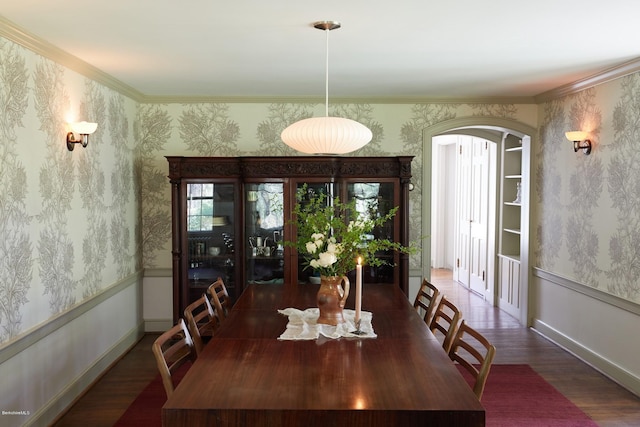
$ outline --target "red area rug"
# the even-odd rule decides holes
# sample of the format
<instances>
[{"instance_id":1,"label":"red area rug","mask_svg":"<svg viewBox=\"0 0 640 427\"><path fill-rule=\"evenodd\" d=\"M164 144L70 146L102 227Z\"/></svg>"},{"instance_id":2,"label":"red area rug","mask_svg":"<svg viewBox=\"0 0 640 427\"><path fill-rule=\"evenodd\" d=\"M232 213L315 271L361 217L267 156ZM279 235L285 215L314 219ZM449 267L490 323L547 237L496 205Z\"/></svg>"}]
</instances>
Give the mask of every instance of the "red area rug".
<instances>
[{"instance_id":1,"label":"red area rug","mask_svg":"<svg viewBox=\"0 0 640 427\"><path fill-rule=\"evenodd\" d=\"M486 426L495 427L583 427L598 426L593 421L568 399L547 382L528 365L492 365L481 401L486 411ZM472 384L472 378L462 367L458 367L464 377Z\"/></svg>"},{"instance_id":2,"label":"red area rug","mask_svg":"<svg viewBox=\"0 0 640 427\"><path fill-rule=\"evenodd\" d=\"M598 426L590 418L527 365L493 365L490 372L482 399L482 403L486 410L486 426L491 427L581 427ZM166 400L166 396L159 374L143 391L130 406L115 425L119 427L161 426L161 408ZM466 372L462 372L467 379L471 381Z\"/></svg>"}]
</instances>

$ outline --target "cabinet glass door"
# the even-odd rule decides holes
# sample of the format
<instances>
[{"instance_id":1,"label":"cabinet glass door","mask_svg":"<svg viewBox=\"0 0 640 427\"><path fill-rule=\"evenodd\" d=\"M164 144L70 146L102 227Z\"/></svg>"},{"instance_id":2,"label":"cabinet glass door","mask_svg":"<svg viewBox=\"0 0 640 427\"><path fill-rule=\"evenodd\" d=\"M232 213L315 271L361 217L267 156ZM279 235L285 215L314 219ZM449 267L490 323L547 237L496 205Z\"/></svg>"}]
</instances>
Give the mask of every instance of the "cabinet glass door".
<instances>
[{"instance_id":1,"label":"cabinet glass door","mask_svg":"<svg viewBox=\"0 0 640 427\"><path fill-rule=\"evenodd\" d=\"M372 219L381 217L388 214L397 204L394 193L394 182L350 182L346 184L347 200L356 200L356 209L362 219ZM364 266L363 273L363 282L368 283L394 283L395 278L394 269L396 262L396 254L391 251L381 251L375 256L385 260L385 264L377 267ZM394 217L382 226L375 228L370 235L365 236L367 240L382 239L397 241Z\"/></svg>"},{"instance_id":2,"label":"cabinet glass door","mask_svg":"<svg viewBox=\"0 0 640 427\"><path fill-rule=\"evenodd\" d=\"M234 256L235 250L234 234L235 212L235 185L231 183L187 183L187 239L188 297L189 301L193 301L201 296L211 284L219 277L223 279L231 298L235 299L235 276L234 272L235 264Z\"/></svg>"},{"instance_id":3,"label":"cabinet glass door","mask_svg":"<svg viewBox=\"0 0 640 427\"><path fill-rule=\"evenodd\" d=\"M247 183L245 187L245 236L247 240L244 244L245 249L245 283L250 284L284 284L284 248L283 244L284 238L284 183Z\"/></svg>"}]
</instances>

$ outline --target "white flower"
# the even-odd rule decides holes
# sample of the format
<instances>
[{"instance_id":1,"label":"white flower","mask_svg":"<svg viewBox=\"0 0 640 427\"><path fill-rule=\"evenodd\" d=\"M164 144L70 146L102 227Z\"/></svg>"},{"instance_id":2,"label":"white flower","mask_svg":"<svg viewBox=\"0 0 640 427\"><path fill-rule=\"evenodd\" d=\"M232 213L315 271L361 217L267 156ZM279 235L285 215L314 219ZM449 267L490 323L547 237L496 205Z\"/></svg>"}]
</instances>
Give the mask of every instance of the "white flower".
<instances>
[{"instance_id":1,"label":"white flower","mask_svg":"<svg viewBox=\"0 0 640 427\"><path fill-rule=\"evenodd\" d=\"M311 254L315 253L318 247L318 245L314 242L307 242L306 244L306 248L307 252Z\"/></svg>"},{"instance_id":2,"label":"white flower","mask_svg":"<svg viewBox=\"0 0 640 427\"><path fill-rule=\"evenodd\" d=\"M318 265L321 267L328 267L337 262L337 256L333 253L327 252L323 252L319 254Z\"/></svg>"}]
</instances>

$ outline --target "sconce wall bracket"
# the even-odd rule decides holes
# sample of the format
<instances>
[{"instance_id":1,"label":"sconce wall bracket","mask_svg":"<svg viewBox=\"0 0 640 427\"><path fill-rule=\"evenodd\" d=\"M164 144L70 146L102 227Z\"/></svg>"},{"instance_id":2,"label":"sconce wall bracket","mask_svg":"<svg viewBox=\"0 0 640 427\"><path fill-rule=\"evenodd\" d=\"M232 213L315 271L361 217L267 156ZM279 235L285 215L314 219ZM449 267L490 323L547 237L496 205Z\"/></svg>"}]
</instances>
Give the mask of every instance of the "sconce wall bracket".
<instances>
[{"instance_id":1,"label":"sconce wall bracket","mask_svg":"<svg viewBox=\"0 0 640 427\"><path fill-rule=\"evenodd\" d=\"M586 139L582 141L573 141L574 145L574 151L576 152L580 149L582 149L584 154L589 155L591 152L592 145L590 139Z\"/></svg>"},{"instance_id":2,"label":"sconce wall bracket","mask_svg":"<svg viewBox=\"0 0 640 427\"><path fill-rule=\"evenodd\" d=\"M74 150L75 144L80 144L84 147L86 147L88 143L88 140L87 135L80 135L81 137L80 139L76 140L73 132L68 132L67 134L66 141L67 147L69 151L73 151Z\"/></svg>"}]
</instances>

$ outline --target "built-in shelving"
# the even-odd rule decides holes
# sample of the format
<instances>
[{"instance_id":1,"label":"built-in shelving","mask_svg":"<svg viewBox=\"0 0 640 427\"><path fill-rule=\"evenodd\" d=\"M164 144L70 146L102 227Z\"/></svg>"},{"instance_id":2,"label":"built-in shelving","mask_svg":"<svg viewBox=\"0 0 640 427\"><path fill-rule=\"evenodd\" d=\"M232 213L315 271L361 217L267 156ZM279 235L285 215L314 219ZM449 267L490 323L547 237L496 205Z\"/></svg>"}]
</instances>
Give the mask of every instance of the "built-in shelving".
<instances>
[{"instance_id":1,"label":"built-in shelving","mask_svg":"<svg viewBox=\"0 0 640 427\"><path fill-rule=\"evenodd\" d=\"M505 134L502 142L500 177L499 231L498 254L498 296L499 306L519 318L521 306L521 289L527 278L526 265L523 265L523 252L527 257L528 233L522 232L527 230L528 208L527 204L528 184L528 168L526 164L529 154L529 138L524 145L522 138L511 134Z\"/></svg>"}]
</instances>

